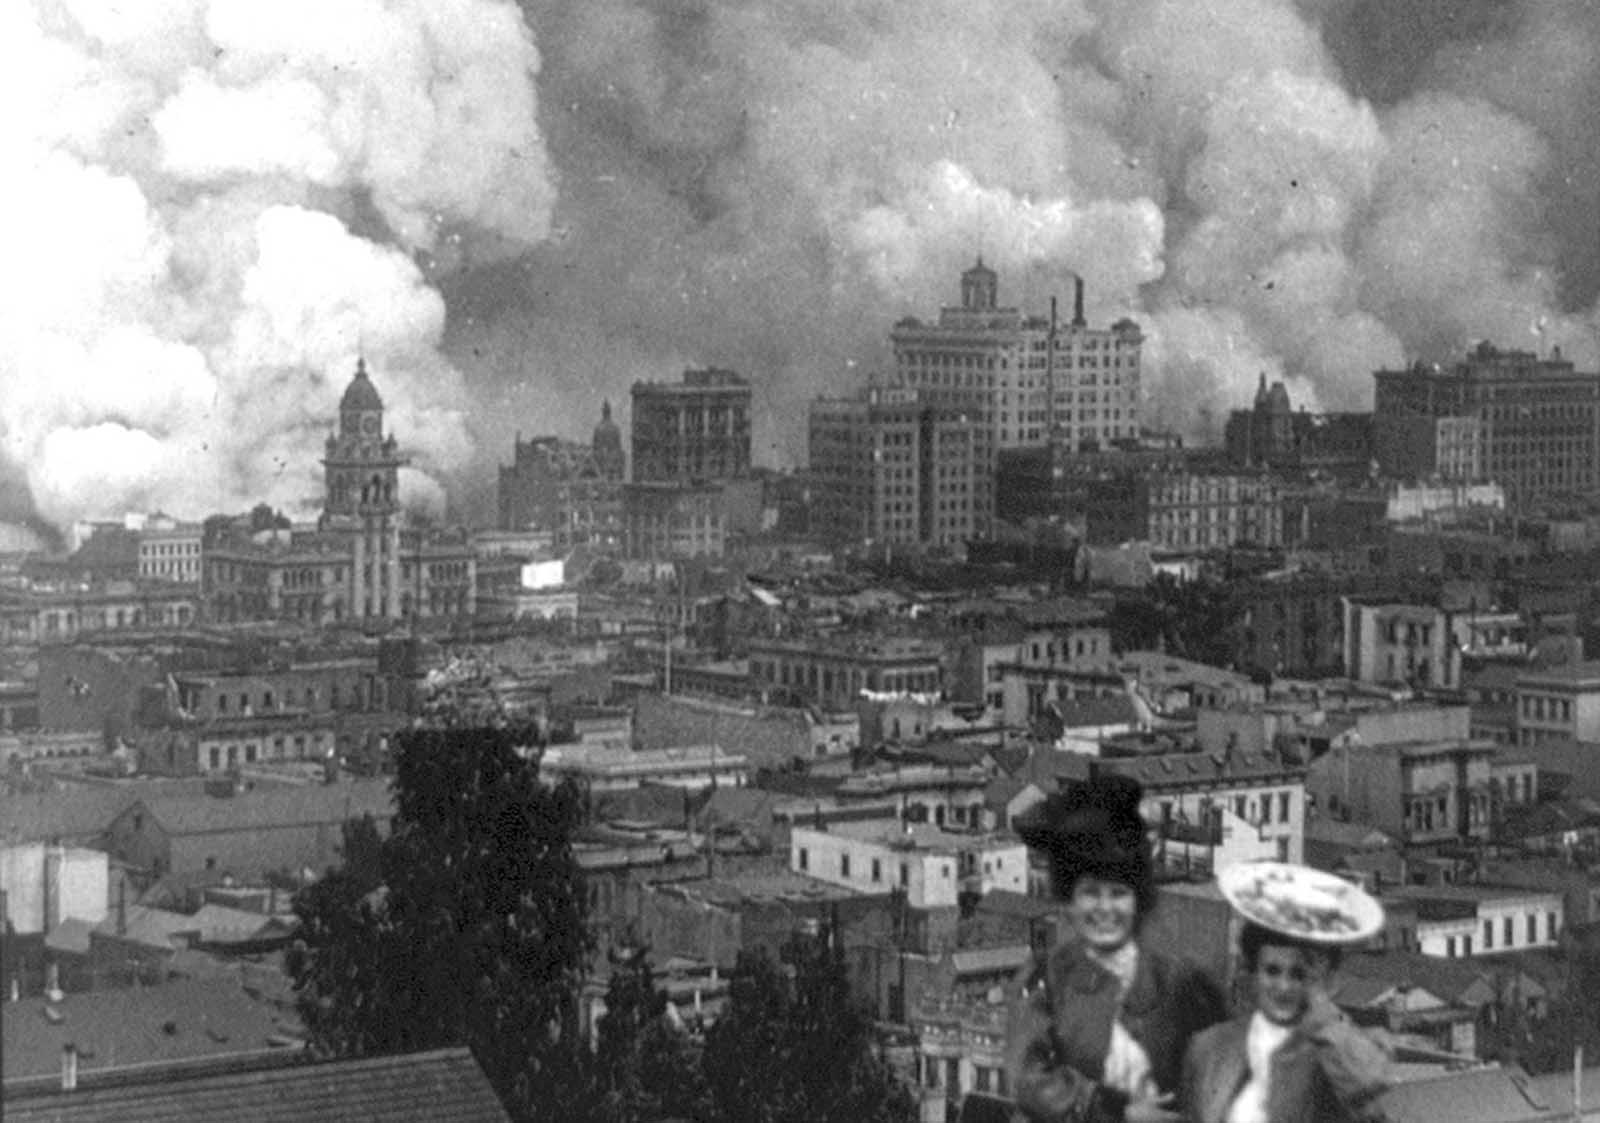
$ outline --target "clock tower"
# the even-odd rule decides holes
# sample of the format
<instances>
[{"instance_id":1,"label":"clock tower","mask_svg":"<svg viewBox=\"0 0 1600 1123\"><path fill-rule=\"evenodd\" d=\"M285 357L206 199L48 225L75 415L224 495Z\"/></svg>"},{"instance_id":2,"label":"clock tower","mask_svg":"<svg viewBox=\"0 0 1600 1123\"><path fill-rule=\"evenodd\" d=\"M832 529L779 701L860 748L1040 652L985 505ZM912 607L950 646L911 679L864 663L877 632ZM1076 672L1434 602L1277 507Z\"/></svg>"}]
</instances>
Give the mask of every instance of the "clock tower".
<instances>
[{"instance_id":1,"label":"clock tower","mask_svg":"<svg viewBox=\"0 0 1600 1123\"><path fill-rule=\"evenodd\" d=\"M408 462L398 451L397 441L383 434L383 403L367 373L363 358L340 402L338 431L327 438L323 462L325 469L325 497L321 528L346 535L352 540L350 610L355 618L397 618L401 615L399 537L402 514L398 499L398 470Z\"/></svg>"}]
</instances>

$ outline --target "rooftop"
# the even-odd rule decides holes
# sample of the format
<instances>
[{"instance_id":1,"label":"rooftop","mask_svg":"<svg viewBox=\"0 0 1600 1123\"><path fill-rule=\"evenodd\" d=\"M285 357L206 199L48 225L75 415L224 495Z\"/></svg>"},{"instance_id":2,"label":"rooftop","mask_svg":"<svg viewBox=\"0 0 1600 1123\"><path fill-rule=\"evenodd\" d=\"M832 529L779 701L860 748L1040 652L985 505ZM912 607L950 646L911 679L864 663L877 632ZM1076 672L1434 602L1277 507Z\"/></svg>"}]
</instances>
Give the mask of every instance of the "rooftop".
<instances>
[{"instance_id":1,"label":"rooftop","mask_svg":"<svg viewBox=\"0 0 1600 1123\"><path fill-rule=\"evenodd\" d=\"M7 1095L7 1118L42 1123L187 1123L225 1119L239 1123L299 1123L303 1120L366 1120L399 1123L499 1123L510 1119L470 1052L462 1047L417 1054L316 1063L252 1064L247 1068L185 1076L175 1072L165 1079L143 1079L138 1083L84 1087L75 1093L47 1092L24 1098Z\"/></svg>"},{"instance_id":2,"label":"rooftop","mask_svg":"<svg viewBox=\"0 0 1600 1123\"><path fill-rule=\"evenodd\" d=\"M8 1006L3 1020L7 1118L13 1118L12 1083L32 1077L50 1077L60 1073L62 1046L72 1042L79 1051L80 1080L86 1080L99 1071L263 1051L298 1043L301 1028L293 1010L254 998L236 983L177 979L158 986L68 994L55 1004L42 997L26 998Z\"/></svg>"}]
</instances>

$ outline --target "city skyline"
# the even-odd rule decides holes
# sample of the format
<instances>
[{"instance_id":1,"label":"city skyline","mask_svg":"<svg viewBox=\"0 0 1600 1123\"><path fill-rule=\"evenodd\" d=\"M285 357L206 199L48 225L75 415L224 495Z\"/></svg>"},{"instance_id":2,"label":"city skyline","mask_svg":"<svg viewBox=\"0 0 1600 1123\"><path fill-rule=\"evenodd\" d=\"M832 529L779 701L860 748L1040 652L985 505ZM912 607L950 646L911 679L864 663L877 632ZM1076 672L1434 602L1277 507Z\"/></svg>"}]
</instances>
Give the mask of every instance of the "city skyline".
<instances>
[{"instance_id":1,"label":"city skyline","mask_svg":"<svg viewBox=\"0 0 1600 1123\"><path fill-rule=\"evenodd\" d=\"M1214 437L1264 373L1314 410L1363 407L1374 370L1454 357L1478 339L1541 353L1558 344L1583 369L1593 369L1594 245L1596 141L1589 135L1600 21L1582 5L1442 2L1395 12L1367 2L1151 3L864 11L798 10L468 3L441 10L252 11L229 3L172 7L155 16L23 18L18 42L84 67L46 73L26 59L13 72L27 124L8 138L23 158L14 201L42 233L20 239L2 362L8 522L50 523L159 505L191 516L257 499L292 504L315 494L290 468L325 436L325 417L358 353L373 363L417 461L405 484L413 502L482 514L515 430L580 437L592 423L594 400L692 367L725 366L750 379L756 462L801 464L803 403L888 367L884 325L950 302L952 277L979 252L1001 272L1004 302L1038 314L1085 277L1095 323L1131 315L1147 334L1144 410L1154 424L1207 424ZM88 98L84 73L113 77Z\"/></svg>"}]
</instances>

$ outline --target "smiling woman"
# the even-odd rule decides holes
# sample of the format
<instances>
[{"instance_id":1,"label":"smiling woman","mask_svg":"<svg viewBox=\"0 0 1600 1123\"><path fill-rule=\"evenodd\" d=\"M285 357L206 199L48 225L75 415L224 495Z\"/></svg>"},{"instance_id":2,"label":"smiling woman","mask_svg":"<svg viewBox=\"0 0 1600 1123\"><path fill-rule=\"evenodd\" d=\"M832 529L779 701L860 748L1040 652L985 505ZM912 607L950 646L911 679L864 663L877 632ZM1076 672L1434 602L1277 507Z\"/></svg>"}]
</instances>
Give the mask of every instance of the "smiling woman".
<instances>
[{"instance_id":1,"label":"smiling woman","mask_svg":"<svg viewBox=\"0 0 1600 1123\"><path fill-rule=\"evenodd\" d=\"M1191 1036L1224 1016L1220 990L1196 969L1139 948L1138 933L1155 900L1149 843L1139 808L1142 791L1137 783L1117 776L1087 782L1047 800L1017 824L1023 840L1047 856L1055 894L1062 900L1070 931L1067 939L1023 970L1013 996L1007 1049L1013 1094L1024 1117L1034 1121L1161 1121L1181 1118L1176 1098L1180 1060Z\"/></svg>"}]
</instances>

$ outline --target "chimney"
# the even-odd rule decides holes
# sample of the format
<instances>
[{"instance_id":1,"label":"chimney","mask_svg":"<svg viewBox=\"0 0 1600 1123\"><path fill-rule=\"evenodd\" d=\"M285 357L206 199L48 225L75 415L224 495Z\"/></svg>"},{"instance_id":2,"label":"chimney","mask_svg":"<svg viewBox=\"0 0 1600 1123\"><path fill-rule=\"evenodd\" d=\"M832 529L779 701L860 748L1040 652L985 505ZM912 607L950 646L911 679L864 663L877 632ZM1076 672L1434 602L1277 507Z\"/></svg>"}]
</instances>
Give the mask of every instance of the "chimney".
<instances>
[{"instance_id":1,"label":"chimney","mask_svg":"<svg viewBox=\"0 0 1600 1123\"><path fill-rule=\"evenodd\" d=\"M1073 326L1079 328L1086 327L1086 322L1084 311L1084 283L1081 276L1075 278L1075 290Z\"/></svg>"},{"instance_id":2,"label":"chimney","mask_svg":"<svg viewBox=\"0 0 1600 1123\"><path fill-rule=\"evenodd\" d=\"M78 1078L78 1054L75 1044L68 1042L63 1045L61 1071L61 1091L66 1092L76 1091Z\"/></svg>"},{"instance_id":3,"label":"chimney","mask_svg":"<svg viewBox=\"0 0 1600 1123\"><path fill-rule=\"evenodd\" d=\"M116 932L118 936L126 936L126 877L119 879L116 924Z\"/></svg>"}]
</instances>

